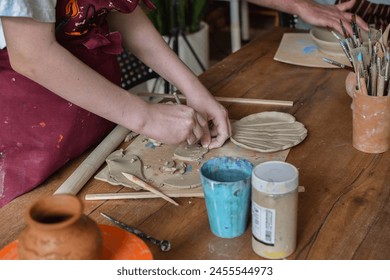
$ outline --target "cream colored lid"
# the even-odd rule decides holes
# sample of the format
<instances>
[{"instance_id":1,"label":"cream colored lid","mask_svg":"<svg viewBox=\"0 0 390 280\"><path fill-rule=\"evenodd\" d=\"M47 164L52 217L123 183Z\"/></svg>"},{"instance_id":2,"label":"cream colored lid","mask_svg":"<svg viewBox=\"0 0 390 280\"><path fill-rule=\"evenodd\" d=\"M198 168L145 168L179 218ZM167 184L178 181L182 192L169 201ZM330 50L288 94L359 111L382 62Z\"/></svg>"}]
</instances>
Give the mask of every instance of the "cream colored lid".
<instances>
[{"instance_id":1,"label":"cream colored lid","mask_svg":"<svg viewBox=\"0 0 390 280\"><path fill-rule=\"evenodd\" d=\"M257 190L264 193L273 195L276 194L285 194L297 189L299 180L299 173L296 167L291 164L281 161L268 161L259 164L255 166L252 172L252 187Z\"/></svg>"}]
</instances>

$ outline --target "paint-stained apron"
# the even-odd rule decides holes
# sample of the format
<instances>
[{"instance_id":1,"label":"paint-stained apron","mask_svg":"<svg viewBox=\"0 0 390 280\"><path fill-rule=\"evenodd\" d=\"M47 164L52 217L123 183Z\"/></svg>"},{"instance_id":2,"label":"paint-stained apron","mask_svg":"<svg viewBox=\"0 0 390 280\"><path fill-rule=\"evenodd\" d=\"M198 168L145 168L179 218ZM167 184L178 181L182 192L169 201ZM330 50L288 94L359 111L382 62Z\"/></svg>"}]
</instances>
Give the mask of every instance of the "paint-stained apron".
<instances>
[{"instance_id":1,"label":"paint-stained apron","mask_svg":"<svg viewBox=\"0 0 390 280\"><path fill-rule=\"evenodd\" d=\"M114 128L114 124L65 100L36 83L12 70L9 62L7 50L0 50L0 208L15 198L35 188L66 163L98 143ZM116 84L120 85L120 71L116 56L122 51L120 34L116 32L109 33L106 16L110 10L117 10L128 14L135 9L139 1L114 0L110 1L64 0L58 0L56 10L56 35L58 42L89 66Z\"/></svg>"}]
</instances>

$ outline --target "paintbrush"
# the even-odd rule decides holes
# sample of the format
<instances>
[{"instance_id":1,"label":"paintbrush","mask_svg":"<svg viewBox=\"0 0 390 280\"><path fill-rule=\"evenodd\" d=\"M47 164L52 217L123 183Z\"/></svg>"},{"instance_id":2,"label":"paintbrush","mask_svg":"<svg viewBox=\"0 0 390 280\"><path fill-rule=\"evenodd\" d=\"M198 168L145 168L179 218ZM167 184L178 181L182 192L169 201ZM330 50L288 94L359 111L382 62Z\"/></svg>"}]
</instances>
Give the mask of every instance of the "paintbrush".
<instances>
[{"instance_id":1,"label":"paintbrush","mask_svg":"<svg viewBox=\"0 0 390 280\"><path fill-rule=\"evenodd\" d=\"M360 38L360 34L358 26L356 20L356 16L354 13L352 16L351 25L353 33L353 38L355 45L355 47L360 47L361 43Z\"/></svg>"},{"instance_id":2,"label":"paintbrush","mask_svg":"<svg viewBox=\"0 0 390 280\"><path fill-rule=\"evenodd\" d=\"M339 43L342 48L343 51L347 57L350 62L352 63L352 59L350 54L349 51L349 47L347 41L342 39L341 38L337 33L330 28L328 26L328 31L337 39Z\"/></svg>"},{"instance_id":3,"label":"paintbrush","mask_svg":"<svg viewBox=\"0 0 390 280\"><path fill-rule=\"evenodd\" d=\"M367 48L362 46L362 47L353 48L351 51L351 54L353 61L352 65L354 66L355 72L356 73L360 71L360 74L367 79L368 75L368 67L370 59L368 56L368 53Z\"/></svg>"},{"instance_id":4,"label":"paintbrush","mask_svg":"<svg viewBox=\"0 0 390 280\"><path fill-rule=\"evenodd\" d=\"M329 28L327 28L329 32L331 32L332 35L339 41L343 40L342 39L335 31L328 27Z\"/></svg>"},{"instance_id":5,"label":"paintbrush","mask_svg":"<svg viewBox=\"0 0 390 280\"><path fill-rule=\"evenodd\" d=\"M349 34L348 34L344 25L341 19L340 20L340 24L344 37L345 38L349 38Z\"/></svg>"},{"instance_id":6,"label":"paintbrush","mask_svg":"<svg viewBox=\"0 0 390 280\"><path fill-rule=\"evenodd\" d=\"M328 58L322 58L323 61L330 64L334 65L341 68L346 69L350 71L353 71L354 70L353 67L349 66L344 64Z\"/></svg>"}]
</instances>

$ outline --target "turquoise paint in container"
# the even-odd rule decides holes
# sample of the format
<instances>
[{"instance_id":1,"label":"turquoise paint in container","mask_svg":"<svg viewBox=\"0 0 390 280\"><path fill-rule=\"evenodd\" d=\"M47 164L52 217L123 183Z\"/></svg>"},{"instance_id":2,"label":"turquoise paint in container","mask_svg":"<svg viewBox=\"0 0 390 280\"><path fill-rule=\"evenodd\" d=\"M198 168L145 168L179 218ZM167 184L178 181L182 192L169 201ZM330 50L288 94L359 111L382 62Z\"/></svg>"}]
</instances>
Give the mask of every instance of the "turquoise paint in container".
<instances>
[{"instance_id":1,"label":"turquoise paint in container","mask_svg":"<svg viewBox=\"0 0 390 280\"><path fill-rule=\"evenodd\" d=\"M237 237L243 234L247 227L251 196L251 175L253 167L252 163L245 159L234 157L215 157L205 162L200 169L201 178L210 227L212 233L219 237L226 238L232 238Z\"/></svg>"}]
</instances>

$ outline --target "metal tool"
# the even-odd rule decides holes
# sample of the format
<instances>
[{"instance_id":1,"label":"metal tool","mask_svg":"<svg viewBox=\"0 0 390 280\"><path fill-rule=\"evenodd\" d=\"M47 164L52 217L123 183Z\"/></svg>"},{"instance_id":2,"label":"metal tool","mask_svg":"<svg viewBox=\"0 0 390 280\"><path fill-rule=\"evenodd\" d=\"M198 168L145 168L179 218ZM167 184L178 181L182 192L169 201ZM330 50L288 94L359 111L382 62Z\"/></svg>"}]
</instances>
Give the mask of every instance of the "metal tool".
<instances>
[{"instance_id":1,"label":"metal tool","mask_svg":"<svg viewBox=\"0 0 390 280\"><path fill-rule=\"evenodd\" d=\"M150 236L149 236L142 232L125 224L125 223L119 221L113 218L106 214L101 212L100 214L107 219L116 225L125 230L136 235L141 238L150 242L160 247L161 251L165 252L170 250L171 249L171 245L169 241L165 240L158 240Z\"/></svg>"}]
</instances>

